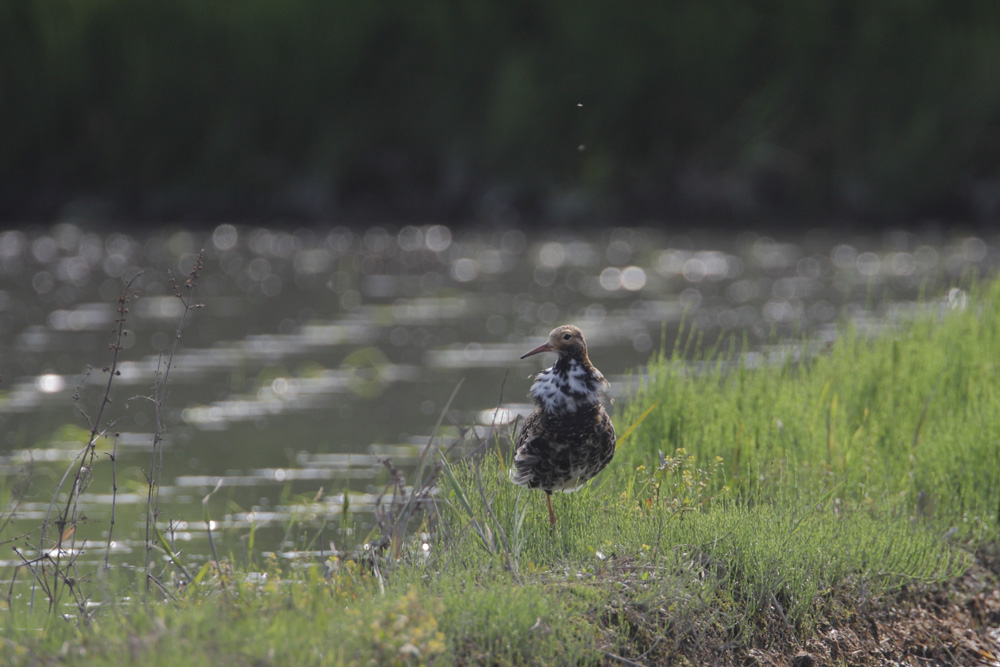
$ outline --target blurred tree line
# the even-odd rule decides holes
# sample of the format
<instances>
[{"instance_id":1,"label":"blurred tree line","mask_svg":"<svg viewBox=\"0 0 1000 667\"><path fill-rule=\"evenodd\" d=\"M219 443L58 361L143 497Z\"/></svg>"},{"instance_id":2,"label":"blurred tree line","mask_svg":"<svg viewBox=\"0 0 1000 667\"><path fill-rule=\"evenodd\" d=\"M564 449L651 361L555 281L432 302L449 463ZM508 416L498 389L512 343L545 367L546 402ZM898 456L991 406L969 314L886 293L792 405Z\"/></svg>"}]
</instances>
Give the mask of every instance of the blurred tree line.
<instances>
[{"instance_id":1,"label":"blurred tree line","mask_svg":"<svg viewBox=\"0 0 1000 667\"><path fill-rule=\"evenodd\" d=\"M994 0L714 0L610 2L598 0L429 0L425 2L289 0L3 0L0 8L0 216L65 215L67 205L152 217L245 216L350 219L622 220L652 217L730 219L811 216L902 220L923 216L993 219L1000 214L1000 5Z\"/></svg>"}]
</instances>

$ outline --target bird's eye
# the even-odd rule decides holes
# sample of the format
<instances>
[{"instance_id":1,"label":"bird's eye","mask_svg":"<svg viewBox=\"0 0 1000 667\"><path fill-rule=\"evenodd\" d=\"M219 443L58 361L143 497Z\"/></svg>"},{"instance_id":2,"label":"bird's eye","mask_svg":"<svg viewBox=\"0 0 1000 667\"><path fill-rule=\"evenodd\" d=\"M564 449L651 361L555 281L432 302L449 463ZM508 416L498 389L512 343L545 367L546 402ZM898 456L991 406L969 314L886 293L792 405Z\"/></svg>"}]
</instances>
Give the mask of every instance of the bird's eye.
<instances>
[{"instance_id":1,"label":"bird's eye","mask_svg":"<svg viewBox=\"0 0 1000 667\"><path fill-rule=\"evenodd\" d=\"M571 334L567 333L565 333L563 337L564 340L570 340L571 338Z\"/></svg>"}]
</instances>

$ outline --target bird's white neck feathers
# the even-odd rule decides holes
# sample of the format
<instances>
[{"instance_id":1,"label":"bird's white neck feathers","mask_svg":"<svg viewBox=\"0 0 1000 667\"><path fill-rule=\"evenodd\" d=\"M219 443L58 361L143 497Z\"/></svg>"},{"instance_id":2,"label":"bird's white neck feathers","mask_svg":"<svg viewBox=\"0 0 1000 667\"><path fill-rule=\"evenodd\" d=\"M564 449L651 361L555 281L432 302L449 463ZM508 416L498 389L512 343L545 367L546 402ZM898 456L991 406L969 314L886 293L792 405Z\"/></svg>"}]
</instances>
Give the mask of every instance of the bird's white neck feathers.
<instances>
[{"instance_id":1,"label":"bird's white neck feathers","mask_svg":"<svg viewBox=\"0 0 1000 667\"><path fill-rule=\"evenodd\" d=\"M606 385L606 380L598 370L591 365L582 363L576 359L571 358L567 360L561 360L554 365L538 373L530 390L530 395L541 409L546 412L573 412L600 402Z\"/></svg>"}]
</instances>

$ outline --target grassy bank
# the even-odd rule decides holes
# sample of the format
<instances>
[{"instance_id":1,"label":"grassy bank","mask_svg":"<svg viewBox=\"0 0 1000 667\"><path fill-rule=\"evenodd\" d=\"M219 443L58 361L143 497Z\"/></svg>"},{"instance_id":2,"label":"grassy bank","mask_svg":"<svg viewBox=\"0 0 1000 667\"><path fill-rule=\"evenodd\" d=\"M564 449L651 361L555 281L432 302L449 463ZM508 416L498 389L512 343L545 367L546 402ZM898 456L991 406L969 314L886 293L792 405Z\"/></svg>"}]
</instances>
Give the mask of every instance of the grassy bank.
<instances>
[{"instance_id":1,"label":"grassy bank","mask_svg":"<svg viewBox=\"0 0 1000 667\"><path fill-rule=\"evenodd\" d=\"M300 562L293 567L264 559L251 567L223 557L222 569L208 567L196 583L165 582L172 599L144 591L139 577L113 568L107 582L80 572L80 585L108 589L107 603L86 619L29 614L21 598L5 614L0 656L5 664L119 664L124 656L145 664L543 664L724 662L760 646L796 646L816 631L884 603L908 585L949 581L969 568L974 551L997 541L1000 495L1000 383L996 358L1000 336L1000 282L932 306L912 321L873 335L846 329L834 344L801 360L765 364L726 341L700 355L669 353L654 359L615 417L623 437L612 465L583 491L553 497L559 528L551 534L542 494L517 488L505 479L510 454L502 437L484 440L479 458L440 465L436 512L418 515L406 534L375 541L357 557Z\"/></svg>"}]
</instances>

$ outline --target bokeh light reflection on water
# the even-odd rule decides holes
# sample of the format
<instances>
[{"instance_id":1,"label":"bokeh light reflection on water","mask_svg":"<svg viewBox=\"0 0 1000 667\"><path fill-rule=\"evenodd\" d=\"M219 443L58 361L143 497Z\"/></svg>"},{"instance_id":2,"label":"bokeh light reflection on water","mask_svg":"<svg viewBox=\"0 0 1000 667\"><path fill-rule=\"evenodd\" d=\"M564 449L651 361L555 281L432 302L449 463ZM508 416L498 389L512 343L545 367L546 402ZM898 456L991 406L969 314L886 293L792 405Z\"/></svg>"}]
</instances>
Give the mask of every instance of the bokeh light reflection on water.
<instances>
[{"instance_id":1,"label":"bokeh light reflection on water","mask_svg":"<svg viewBox=\"0 0 1000 667\"><path fill-rule=\"evenodd\" d=\"M391 456L400 466L412 465L455 385L465 381L446 423L485 426L529 412L527 375L549 360L519 361L556 324L573 321L585 330L593 357L621 395L627 372L646 362L665 334L668 348L683 317L712 337L723 331L746 333L764 361L790 353L773 338L802 333L827 341L843 316L872 329L912 312L921 289L934 301L971 270L990 275L998 260L997 239L893 232L870 238L837 238L825 231L782 240L749 233L726 237L674 235L650 229L620 228L577 234L496 230L454 231L443 225L280 230L226 223L201 233L177 229L141 236L119 231L101 236L77 224L0 232L0 421L8 435L0 444L0 470L10 476L28 461L56 467L35 483L47 482L86 440L60 439L55 434L83 423L70 397L80 386L82 408L90 411L100 397L117 297L125 280L139 273L113 406L116 429L130 436L120 442L118 472L122 486L143 487L154 416L147 396L172 344L183 305L171 292L168 271L181 283L203 247L206 256L195 299L206 307L191 313L174 359L165 413L168 439L163 461L163 516L199 523L201 498L223 479L213 515L223 530L266 516L276 527L295 513L319 517L329 512L370 510L387 476L377 456ZM97 463L87 513L98 526L107 510L106 456Z\"/></svg>"}]
</instances>

